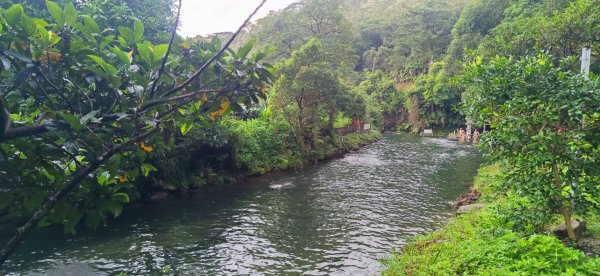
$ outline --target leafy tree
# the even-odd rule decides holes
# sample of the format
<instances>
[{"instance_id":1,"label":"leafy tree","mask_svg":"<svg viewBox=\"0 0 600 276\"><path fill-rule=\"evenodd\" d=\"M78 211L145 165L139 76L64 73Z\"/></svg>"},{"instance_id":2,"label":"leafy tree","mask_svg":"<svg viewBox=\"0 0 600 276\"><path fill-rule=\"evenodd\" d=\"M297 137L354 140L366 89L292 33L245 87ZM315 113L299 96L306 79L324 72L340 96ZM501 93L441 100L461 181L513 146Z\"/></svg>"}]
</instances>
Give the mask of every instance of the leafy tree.
<instances>
[{"instance_id":1,"label":"leafy tree","mask_svg":"<svg viewBox=\"0 0 600 276\"><path fill-rule=\"evenodd\" d=\"M547 0L512 6L508 9L509 17L493 30L493 36L480 45L479 54L491 57L497 55L519 57L534 53L536 48L546 51L558 58L580 55L582 46L589 46L593 49L600 49L600 33L598 29L600 22L600 7L596 1L592 0L560 1ZM592 69L597 71L598 64L595 60Z\"/></svg>"},{"instance_id":2,"label":"leafy tree","mask_svg":"<svg viewBox=\"0 0 600 276\"><path fill-rule=\"evenodd\" d=\"M448 48L447 54L449 54L450 62L461 61L466 50L475 50L485 37L489 35L491 30L497 26L501 22L504 17L504 10L510 2L505 0L500 1L480 0L475 0L468 3L463 10L458 20L452 30L452 40Z\"/></svg>"},{"instance_id":3,"label":"leafy tree","mask_svg":"<svg viewBox=\"0 0 600 276\"><path fill-rule=\"evenodd\" d=\"M449 1L439 0L431 0L427 1L403 1L401 7L393 6L398 9L389 26L390 34L385 38L382 47L365 52L365 68L380 69L392 75L397 82L411 81L422 74L427 73L432 63L444 55L451 39L451 30L457 18L457 13L449 6Z\"/></svg>"},{"instance_id":4,"label":"leafy tree","mask_svg":"<svg viewBox=\"0 0 600 276\"><path fill-rule=\"evenodd\" d=\"M100 25L117 30L119 27L131 25L131 21L140 20L144 22L146 37L154 43L167 43L175 20L175 5L174 0L131 0L121 1L105 0L73 1L59 0L55 2L61 6L72 3L81 14L91 15L94 20ZM29 0L27 1L21 1L29 16L42 18L49 21L52 17L46 8L46 4L45 0ZM2 8L9 8L15 1L9 1L1 4Z\"/></svg>"},{"instance_id":5,"label":"leafy tree","mask_svg":"<svg viewBox=\"0 0 600 276\"><path fill-rule=\"evenodd\" d=\"M568 70L568 64L573 60L565 60L559 64L548 55L540 54L534 57L525 57L517 61L506 58L496 58L484 63L481 58L469 66L468 73L470 88L465 106L467 114L482 122L490 122L493 130L483 135L483 145L491 158L504 162L509 170L504 188L510 189L534 199L553 213L558 213L563 216L570 238L576 239L571 223L572 213L584 215L600 210L600 80L596 77L587 80L582 76Z\"/></svg>"},{"instance_id":6,"label":"leafy tree","mask_svg":"<svg viewBox=\"0 0 600 276\"><path fill-rule=\"evenodd\" d=\"M315 135L321 130L330 130L333 126L334 119L339 110L338 99L345 92L338 78L330 64L326 62L323 47L318 39L313 38L299 50L293 53L292 57L284 62L280 70L281 77L274 86L276 93L274 101L275 111L281 112L286 119L293 127L304 149L308 150L310 145L315 142ZM327 119L324 124L323 116Z\"/></svg>"},{"instance_id":7,"label":"leafy tree","mask_svg":"<svg viewBox=\"0 0 600 276\"><path fill-rule=\"evenodd\" d=\"M455 82L446 70L446 63L442 62L435 62L432 66L428 74L418 77L413 88L407 92L411 97L412 104L419 105L418 109L419 115L412 115L412 116L421 118L426 127L438 127L445 128L449 126L455 127L461 125L463 118L455 108L460 102L461 98L462 87ZM418 129L419 124L412 126ZM418 110L414 109L409 112L412 113Z\"/></svg>"},{"instance_id":8,"label":"leafy tree","mask_svg":"<svg viewBox=\"0 0 600 276\"><path fill-rule=\"evenodd\" d=\"M386 118L391 117L396 113L401 113L401 117L405 112L403 107L403 103L406 99L404 94L396 88L395 82L384 73L378 70L372 73L365 73L365 80L360 83L355 89L355 91L363 96L367 101L367 107L369 118L367 120L375 126L379 126L385 129L395 126L395 122L386 122Z\"/></svg>"},{"instance_id":9,"label":"leafy tree","mask_svg":"<svg viewBox=\"0 0 600 276\"><path fill-rule=\"evenodd\" d=\"M20 201L33 217L15 235L0 253L0 265L28 231L36 226L63 224L66 232L73 232L80 222L96 228L108 214L118 216L136 191L132 183L141 176L147 176L157 169L147 160L148 152L162 151L174 142L170 133L176 131L184 135L196 125L213 123L231 110L258 101L258 97L264 97L272 73L258 62L266 56L263 52L249 55L252 43L236 51L226 51L232 40L223 45L218 40L203 44L175 44L175 23L172 27L170 43L157 45L145 40L145 25L139 20L130 21L128 25L113 29L101 24L96 14L84 14L72 2L62 6L50 1L45 1L50 20L28 16L22 5L16 4L0 12L0 55L2 80L0 94L0 180L1 187L22 190ZM153 136L162 132L164 137Z\"/></svg>"},{"instance_id":10,"label":"leafy tree","mask_svg":"<svg viewBox=\"0 0 600 276\"><path fill-rule=\"evenodd\" d=\"M300 48L313 38L317 38L323 46L323 59L330 63L333 69L346 76L351 76L357 59L352 47L354 39L354 35L351 29L351 25L340 11L342 2L338 0L309 0L293 4L281 11L273 13L269 16L258 21L250 31L258 41L258 48L270 48L273 52L270 57L270 61L280 61L291 57L292 53Z\"/></svg>"}]
</instances>

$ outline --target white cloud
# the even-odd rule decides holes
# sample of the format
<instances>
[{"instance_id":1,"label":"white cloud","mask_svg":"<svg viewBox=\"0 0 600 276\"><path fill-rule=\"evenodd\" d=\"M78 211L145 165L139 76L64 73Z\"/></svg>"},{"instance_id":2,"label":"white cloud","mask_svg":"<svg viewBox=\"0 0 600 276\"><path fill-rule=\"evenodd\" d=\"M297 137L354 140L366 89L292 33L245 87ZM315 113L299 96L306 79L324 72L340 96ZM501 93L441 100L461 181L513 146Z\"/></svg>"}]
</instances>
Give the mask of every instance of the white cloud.
<instances>
[{"instance_id":1,"label":"white cloud","mask_svg":"<svg viewBox=\"0 0 600 276\"><path fill-rule=\"evenodd\" d=\"M182 15L181 19L182 23L179 33L184 36L189 36L204 35L216 32L230 32L236 30L262 0L183 0ZM279 10L299 0L268 0L265 5L253 19L254 20L258 19L267 15L270 10Z\"/></svg>"}]
</instances>

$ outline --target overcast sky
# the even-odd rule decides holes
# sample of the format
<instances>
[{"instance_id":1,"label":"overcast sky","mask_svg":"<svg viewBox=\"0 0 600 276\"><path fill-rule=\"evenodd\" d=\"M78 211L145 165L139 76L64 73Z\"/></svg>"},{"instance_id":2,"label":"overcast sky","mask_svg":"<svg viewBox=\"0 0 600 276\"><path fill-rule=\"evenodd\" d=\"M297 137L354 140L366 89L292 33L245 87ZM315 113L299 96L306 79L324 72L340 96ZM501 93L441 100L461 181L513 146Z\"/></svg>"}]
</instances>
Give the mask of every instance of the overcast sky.
<instances>
[{"instance_id":1,"label":"overcast sky","mask_svg":"<svg viewBox=\"0 0 600 276\"><path fill-rule=\"evenodd\" d=\"M235 31L255 8L262 1L258 0L183 0L182 15L182 25L179 33L184 36L189 36L204 35L217 32ZM261 10L253 19L255 20L265 16L272 10L279 10L286 7L290 4L300 0L268 0Z\"/></svg>"}]
</instances>

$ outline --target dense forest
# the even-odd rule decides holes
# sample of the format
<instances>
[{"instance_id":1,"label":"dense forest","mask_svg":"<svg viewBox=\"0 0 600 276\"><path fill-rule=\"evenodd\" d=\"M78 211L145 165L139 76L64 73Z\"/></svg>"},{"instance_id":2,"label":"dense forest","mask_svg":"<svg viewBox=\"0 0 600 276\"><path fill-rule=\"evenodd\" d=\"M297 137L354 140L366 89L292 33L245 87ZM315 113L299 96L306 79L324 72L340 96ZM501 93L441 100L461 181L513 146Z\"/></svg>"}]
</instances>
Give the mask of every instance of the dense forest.
<instances>
[{"instance_id":1,"label":"dense forest","mask_svg":"<svg viewBox=\"0 0 600 276\"><path fill-rule=\"evenodd\" d=\"M24 223L0 255L0 266L31 228L58 225L71 235L82 227L95 228L118 217L129 203L173 192L232 183L243 177L292 168L332 157L380 138L379 131L420 133L427 128L442 136L460 127L493 128L481 141L488 161L504 168L503 181L493 187L496 194L508 195L513 213L498 214L517 231L540 234L558 215L566 224L570 240L579 238L570 226L571 217L594 219L600 207L600 61L600 4L594 0L303 0L255 21L251 16L237 32L185 38L177 35L181 1L164 0L90 1L1 1L0 7L0 184L0 234L12 233ZM532 273L598 272L598 261L572 257L581 267L570 270L537 270ZM411 262L401 258L387 262L390 274L409 274ZM592 49L589 78L579 74L582 46ZM469 266L448 273L493 273ZM566 250L558 241L553 246ZM374 131L362 131L367 124Z\"/></svg>"}]
</instances>

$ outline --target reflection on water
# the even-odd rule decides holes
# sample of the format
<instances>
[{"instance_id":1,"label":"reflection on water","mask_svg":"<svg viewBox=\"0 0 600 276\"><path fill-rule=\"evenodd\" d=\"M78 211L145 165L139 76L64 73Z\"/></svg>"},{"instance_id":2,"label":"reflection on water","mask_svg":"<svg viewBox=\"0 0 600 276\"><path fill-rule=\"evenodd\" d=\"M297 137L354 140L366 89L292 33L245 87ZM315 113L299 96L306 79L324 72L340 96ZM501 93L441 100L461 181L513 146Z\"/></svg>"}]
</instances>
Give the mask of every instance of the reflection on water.
<instances>
[{"instance_id":1,"label":"reflection on water","mask_svg":"<svg viewBox=\"0 0 600 276\"><path fill-rule=\"evenodd\" d=\"M43 230L33 233L4 268L15 273L60 275L69 272L75 275L109 274L121 271L137 274L159 273L165 267L184 275L219 274L268 274L299 273L308 275L349 274L377 274L381 267L377 261L402 244L410 237L436 228L451 216L449 202L468 189L480 161L475 149L442 139L421 138L404 135L387 135L382 141L339 159L301 171L279 174L251 180L241 185L217 192L176 196L157 203L134 206L126 211L119 220L98 231L81 233L75 237L66 237L55 231ZM289 182L294 185L281 189L270 189L269 184Z\"/></svg>"}]
</instances>

